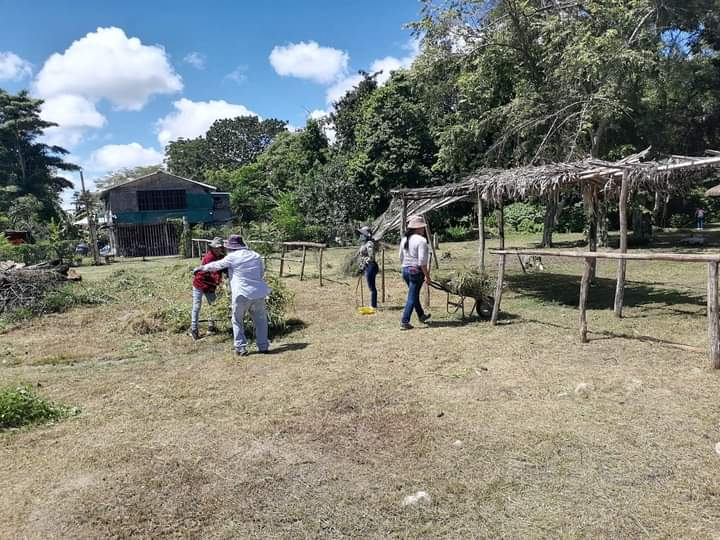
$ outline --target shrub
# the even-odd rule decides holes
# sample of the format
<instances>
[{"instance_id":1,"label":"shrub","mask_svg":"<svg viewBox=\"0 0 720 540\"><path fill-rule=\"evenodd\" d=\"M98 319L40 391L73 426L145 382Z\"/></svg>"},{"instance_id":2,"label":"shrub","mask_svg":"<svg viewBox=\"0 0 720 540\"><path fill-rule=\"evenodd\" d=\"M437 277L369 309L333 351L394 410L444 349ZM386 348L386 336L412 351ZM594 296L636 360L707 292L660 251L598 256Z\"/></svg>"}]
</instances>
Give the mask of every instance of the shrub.
<instances>
[{"instance_id":1,"label":"shrub","mask_svg":"<svg viewBox=\"0 0 720 540\"><path fill-rule=\"evenodd\" d=\"M687 214L683 213L676 213L670 216L669 223L670 227L678 229L692 227L694 222L693 217Z\"/></svg>"},{"instance_id":2,"label":"shrub","mask_svg":"<svg viewBox=\"0 0 720 540\"><path fill-rule=\"evenodd\" d=\"M566 233L570 232L577 233L585 231L586 221L586 217L584 208L582 202L577 202L563 208L558 217L558 224L556 228L557 232Z\"/></svg>"},{"instance_id":3,"label":"shrub","mask_svg":"<svg viewBox=\"0 0 720 540\"><path fill-rule=\"evenodd\" d=\"M77 408L58 405L51 403L35 394L30 386L25 385L10 386L0 389L0 430L22 427L26 425L51 422L79 413Z\"/></svg>"},{"instance_id":4,"label":"shrub","mask_svg":"<svg viewBox=\"0 0 720 540\"><path fill-rule=\"evenodd\" d=\"M543 206L537 203L521 203L513 203L505 208L505 226L518 232L534 233L543 231L543 226L545 210Z\"/></svg>"},{"instance_id":5,"label":"shrub","mask_svg":"<svg viewBox=\"0 0 720 540\"><path fill-rule=\"evenodd\" d=\"M470 236L472 232L470 228L460 225L456 225L445 228L445 241L456 242L467 240Z\"/></svg>"}]
</instances>

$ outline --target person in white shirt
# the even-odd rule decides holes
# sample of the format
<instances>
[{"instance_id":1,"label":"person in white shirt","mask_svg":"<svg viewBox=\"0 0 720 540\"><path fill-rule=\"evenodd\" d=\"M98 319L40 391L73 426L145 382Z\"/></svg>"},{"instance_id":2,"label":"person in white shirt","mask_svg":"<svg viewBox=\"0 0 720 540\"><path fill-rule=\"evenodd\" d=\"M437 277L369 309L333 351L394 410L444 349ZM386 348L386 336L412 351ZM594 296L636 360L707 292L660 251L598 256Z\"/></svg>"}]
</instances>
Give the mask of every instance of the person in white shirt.
<instances>
[{"instance_id":1,"label":"person in white shirt","mask_svg":"<svg viewBox=\"0 0 720 540\"><path fill-rule=\"evenodd\" d=\"M259 352L263 353L267 352L269 347L268 336L268 326L265 299L270 294L270 289L263 279L264 270L261 256L247 247L240 235L232 235L223 243L228 253L224 258L195 268L192 273L203 272L214 272L227 269L230 283L232 300L232 319L235 351L237 355L245 357L248 353L243 321L246 314L249 310L254 324L256 342Z\"/></svg>"},{"instance_id":2,"label":"person in white shirt","mask_svg":"<svg viewBox=\"0 0 720 540\"><path fill-rule=\"evenodd\" d=\"M426 224L423 216L412 216L407 222L407 230L401 241L400 250L400 257L403 278L408 286L408 295L401 321L401 330L408 330L414 328L409 322L414 309L421 322L426 323L431 315L424 312L420 300L420 294L423 283L430 284L429 257L428 243L425 237L426 231Z\"/></svg>"}]
</instances>

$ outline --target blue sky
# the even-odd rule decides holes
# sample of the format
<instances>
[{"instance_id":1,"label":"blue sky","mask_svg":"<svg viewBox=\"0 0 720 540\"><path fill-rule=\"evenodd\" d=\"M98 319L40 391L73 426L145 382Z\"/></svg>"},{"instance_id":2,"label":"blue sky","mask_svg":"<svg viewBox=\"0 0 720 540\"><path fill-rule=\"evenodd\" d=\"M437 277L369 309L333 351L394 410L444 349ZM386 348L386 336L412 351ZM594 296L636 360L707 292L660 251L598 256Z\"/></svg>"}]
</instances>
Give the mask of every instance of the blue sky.
<instances>
[{"instance_id":1,"label":"blue sky","mask_svg":"<svg viewBox=\"0 0 720 540\"><path fill-rule=\"evenodd\" d=\"M417 51L410 32L402 26L417 19L420 6L418 0L332 0L258 2L232 1L195 2L158 0L111 2L92 1L0 0L0 87L13 92L28 87L34 95L47 99L43 115L62 125L47 137L71 150L74 160L84 166L92 179L116 167L143 164L157 160L166 141L181 136L200 136L211 119L251 112L264 117L277 117L301 128L309 114L319 115L330 108L332 98L353 85L358 70L383 69L385 73L409 65Z\"/></svg>"}]
</instances>

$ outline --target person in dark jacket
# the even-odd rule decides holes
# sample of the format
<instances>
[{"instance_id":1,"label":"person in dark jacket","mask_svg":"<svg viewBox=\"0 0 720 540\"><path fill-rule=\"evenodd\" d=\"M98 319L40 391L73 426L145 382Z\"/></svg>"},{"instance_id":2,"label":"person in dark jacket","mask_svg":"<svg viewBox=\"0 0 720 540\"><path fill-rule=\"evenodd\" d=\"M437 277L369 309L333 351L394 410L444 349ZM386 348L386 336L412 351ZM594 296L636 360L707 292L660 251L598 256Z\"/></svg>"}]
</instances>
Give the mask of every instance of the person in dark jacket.
<instances>
[{"instance_id":1,"label":"person in dark jacket","mask_svg":"<svg viewBox=\"0 0 720 540\"><path fill-rule=\"evenodd\" d=\"M198 324L203 295L210 305L216 300L216 289L222 280L221 272L197 272L193 278L193 302L191 316L191 335L194 341L199 339ZM223 239L216 237L209 243L208 250L202 260L203 265L222 259L224 256ZM217 331L214 320L210 320L208 327L208 333L214 333Z\"/></svg>"},{"instance_id":2,"label":"person in dark jacket","mask_svg":"<svg viewBox=\"0 0 720 540\"><path fill-rule=\"evenodd\" d=\"M360 237L362 244L358 252L359 258L359 267L366 279L370 293L370 307L377 308L377 295L376 279L379 269L376 259L377 246L372 232L369 227L364 226L356 231Z\"/></svg>"}]
</instances>

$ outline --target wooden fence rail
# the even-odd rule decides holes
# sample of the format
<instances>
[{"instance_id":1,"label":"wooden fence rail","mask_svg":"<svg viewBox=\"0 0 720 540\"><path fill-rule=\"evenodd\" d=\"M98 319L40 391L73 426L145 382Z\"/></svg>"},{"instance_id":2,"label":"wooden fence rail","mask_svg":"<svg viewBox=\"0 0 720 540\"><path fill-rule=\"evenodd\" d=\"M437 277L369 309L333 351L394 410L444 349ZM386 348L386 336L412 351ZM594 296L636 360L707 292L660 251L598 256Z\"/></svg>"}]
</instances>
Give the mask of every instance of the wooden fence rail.
<instances>
[{"instance_id":1,"label":"wooden fence rail","mask_svg":"<svg viewBox=\"0 0 720 540\"><path fill-rule=\"evenodd\" d=\"M499 256L499 264L495 298L491 321L493 325L497 324L500 306L506 256L530 255L550 257L580 258L584 260L584 270L581 282L579 301L579 326L582 343L587 343L587 299L592 275L593 263L596 259L607 259L618 260L622 263L628 260L649 261L661 261L701 263L707 264L708 269L707 292L708 346L708 355L712 368L720 370L720 308L718 300L718 271L720 264L720 255L704 254L648 253L590 252L564 251L531 249L522 249L518 250L490 250L491 253ZM624 287L624 274L622 283L618 283L618 287ZM617 295L615 309L618 310Z\"/></svg>"}]
</instances>

